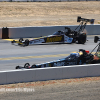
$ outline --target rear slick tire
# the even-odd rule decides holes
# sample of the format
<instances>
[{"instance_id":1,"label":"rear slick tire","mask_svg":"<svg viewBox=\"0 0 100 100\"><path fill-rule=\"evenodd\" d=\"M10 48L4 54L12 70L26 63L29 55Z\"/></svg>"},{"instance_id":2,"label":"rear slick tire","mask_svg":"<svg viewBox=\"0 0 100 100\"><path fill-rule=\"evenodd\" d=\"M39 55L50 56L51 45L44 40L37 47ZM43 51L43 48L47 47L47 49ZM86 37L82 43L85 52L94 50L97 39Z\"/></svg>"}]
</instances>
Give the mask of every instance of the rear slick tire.
<instances>
[{"instance_id":1,"label":"rear slick tire","mask_svg":"<svg viewBox=\"0 0 100 100\"><path fill-rule=\"evenodd\" d=\"M86 41L87 36L85 35L87 34L83 33L79 35L78 40L79 45L80 44L84 44Z\"/></svg>"}]
</instances>

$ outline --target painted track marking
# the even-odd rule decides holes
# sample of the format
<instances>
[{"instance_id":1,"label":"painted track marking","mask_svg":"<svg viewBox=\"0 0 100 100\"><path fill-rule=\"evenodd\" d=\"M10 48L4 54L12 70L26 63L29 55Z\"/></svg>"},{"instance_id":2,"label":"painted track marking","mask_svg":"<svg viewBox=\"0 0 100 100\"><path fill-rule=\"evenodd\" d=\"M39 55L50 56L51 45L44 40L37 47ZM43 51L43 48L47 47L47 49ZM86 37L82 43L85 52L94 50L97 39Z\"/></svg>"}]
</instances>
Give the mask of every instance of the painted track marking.
<instances>
[{"instance_id":1,"label":"painted track marking","mask_svg":"<svg viewBox=\"0 0 100 100\"><path fill-rule=\"evenodd\" d=\"M14 60L21 59L25 59L38 58L46 58L50 57L48 58L53 57L59 57L68 56L70 54L58 54L56 55L47 55L35 56L31 56L19 57L12 57L4 58L0 58L1 61L6 60Z\"/></svg>"},{"instance_id":2,"label":"painted track marking","mask_svg":"<svg viewBox=\"0 0 100 100\"><path fill-rule=\"evenodd\" d=\"M65 57L66 55L66 57L71 54L58 54L56 55L47 55L35 56L30 56L18 57L12 57L4 58L0 58L0 61L7 60L14 60L21 59L25 59L38 58L44 58L57 57ZM77 52L70 52L73 53L79 53ZM93 54L95 53L94 51Z\"/></svg>"}]
</instances>

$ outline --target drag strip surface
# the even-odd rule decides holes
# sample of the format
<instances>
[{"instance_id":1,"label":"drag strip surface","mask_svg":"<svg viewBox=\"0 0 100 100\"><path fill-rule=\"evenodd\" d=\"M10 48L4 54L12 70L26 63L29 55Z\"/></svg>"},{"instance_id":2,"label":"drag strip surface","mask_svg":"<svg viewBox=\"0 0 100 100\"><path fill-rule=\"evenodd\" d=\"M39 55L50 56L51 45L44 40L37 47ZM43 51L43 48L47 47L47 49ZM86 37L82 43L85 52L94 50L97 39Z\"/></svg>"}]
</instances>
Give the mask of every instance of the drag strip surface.
<instances>
[{"instance_id":1,"label":"drag strip surface","mask_svg":"<svg viewBox=\"0 0 100 100\"><path fill-rule=\"evenodd\" d=\"M56 80L52 81L46 82L48 85L45 85L45 82L41 82L37 82L37 86L35 86L36 84L35 82L31 83L26 83L26 86L25 83L21 83L21 87L20 88L18 84L11 84L10 86L8 85L8 89L19 88L19 89L24 88L32 89L33 87L34 91L32 92L16 92L18 91L12 92L2 92L1 90L0 94L1 100L19 100L17 99L26 100L33 100L31 99L38 100L77 100L100 100L100 81L99 77L96 81L94 78L91 82L90 80L92 79L88 78L89 79L85 78L86 79L81 79L81 81L78 80L80 79L65 79L68 81L62 80L58 80L58 83ZM89 38L88 36L88 40L85 45L79 44L57 44L39 45L35 45L24 47L15 46L10 44L10 41L2 40L0 40L0 47L1 45L0 52L0 59L3 59L1 60L0 61L0 70L7 70L14 69L16 65L22 65L27 62L28 62L31 64L36 63L40 63L53 60L59 59L68 55L69 53L78 51L79 47L81 49L91 50L90 51L98 44L96 42L95 44L93 38L91 35ZM9 59L9 60L2 58L12 58L14 57L18 59ZM23 59L29 56L31 56L35 58L33 58ZM2 87L2 86L0 87L2 90L2 88L6 89L7 87L7 86ZM48 55L48 57L47 57L43 55ZM22 59L19 59L17 58L19 57ZM85 80L89 80L90 81L85 81ZM60 55L61 54L63 55Z\"/></svg>"},{"instance_id":2,"label":"drag strip surface","mask_svg":"<svg viewBox=\"0 0 100 100\"><path fill-rule=\"evenodd\" d=\"M70 54L72 52L78 52L79 49L84 49L89 50L91 51L97 44L98 43L94 43L94 36L88 36L88 41L84 44L75 44L77 43L69 44L62 44L54 43L56 44L49 43L49 44L33 45L25 47L21 47L17 45L12 45L10 41L6 40L0 40L0 70L9 70L16 69L14 68L18 65L22 65L22 66L26 63L28 62L29 63L32 65L33 64L44 63L50 61L59 59L64 58Z\"/></svg>"}]
</instances>

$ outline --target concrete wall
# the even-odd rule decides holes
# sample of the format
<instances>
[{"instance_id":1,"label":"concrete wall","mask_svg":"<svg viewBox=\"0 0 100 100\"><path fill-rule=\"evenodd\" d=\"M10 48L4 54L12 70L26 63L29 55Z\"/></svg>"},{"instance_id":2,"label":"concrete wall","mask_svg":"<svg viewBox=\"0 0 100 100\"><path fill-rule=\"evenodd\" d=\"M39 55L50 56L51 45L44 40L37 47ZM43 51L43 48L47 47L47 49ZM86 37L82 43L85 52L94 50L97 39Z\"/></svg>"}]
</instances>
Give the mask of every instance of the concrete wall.
<instances>
[{"instance_id":1,"label":"concrete wall","mask_svg":"<svg viewBox=\"0 0 100 100\"><path fill-rule=\"evenodd\" d=\"M5 2L10 2L10 0L0 0L0 2L4 2L7 1Z\"/></svg>"},{"instance_id":2,"label":"concrete wall","mask_svg":"<svg viewBox=\"0 0 100 100\"><path fill-rule=\"evenodd\" d=\"M69 27L74 30L77 26L78 25L69 25L71 26L67 25L65 26L47 26L41 27L43 26L37 27L19 27L13 28L9 27L9 38L22 38L20 37L27 38L31 38L34 37L32 38L37 37L44 36L53 34L55 32L61 30L65 31L65 28L66 26ZM86 29L88 33L88 35L100 35L100 25L88 25L87 24Z\"/></svg>"},{"instance_id":3,"label":"concrete wall","mask_svg":"<svg viewBox=\"0 0 100 100\"><path fill-rule=\"evenodd\" d=\"M88 65L80 65L70 66L54 67L44 68L28 69L19 70L5 71L1 71L0 74L0 84L8 84L13 83L26 82L39 81L52 80L72 78L88 77L100 76L100 64L92 64Z\"/></svg>"},{"instance_id":4,"label":"concrete wall","mask_svg":"<svg viewBox=\"0 0 100 100\"><path fill-rule=\"evenodd\" d=\"M88 25L87 24L86 29L88 33L88 35L100 35L100 25L99 24L97 25Z\"/></svg>"},{"instance_id":5,"label":"concrete wall","mask_svg":"<svg viewBox=\"0 0 100 100\"><path fill-rule=\"evenodd\" d=\"M16 38L25 37L23 38L32 37L40 37L41 36L50 35L59 30L65 30L64 27L66 26L43 26L45 27L39 26L41 27L25 27L13 28L9 28L9 38Z\"/></svg>"},{"instance_id":6,"label":"concrete wall","mask_svg":"<svg viewBox=\"0 0 100 100\"><path fill-rule=\"evenodd\" d=\"M0 74L0 84L7 84L7 75L6 71L1 71Z\"/></svg>"}]
</instances>

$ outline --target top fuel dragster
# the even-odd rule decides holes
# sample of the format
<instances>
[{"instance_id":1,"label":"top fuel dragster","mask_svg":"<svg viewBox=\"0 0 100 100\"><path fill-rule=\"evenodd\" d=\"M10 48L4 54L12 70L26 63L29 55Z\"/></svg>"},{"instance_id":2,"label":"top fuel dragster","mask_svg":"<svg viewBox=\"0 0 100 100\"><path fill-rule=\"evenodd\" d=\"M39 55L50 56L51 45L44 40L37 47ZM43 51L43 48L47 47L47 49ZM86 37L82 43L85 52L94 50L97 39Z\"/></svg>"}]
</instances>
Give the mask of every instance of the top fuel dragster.
<instances>
[{"instance_id":1,"label":"top fuel dragster","mask_svg":"<svg viewBox=\"0 0 100 100\"><path fill-rule=\"evenodd\" d=\"M88 21L89 22L92 24L94 23L94 19L88 19L82 18L78 16L77 21L78 22L80 22L79 26L74 30L70 29L69 27L65 27L65 28L67 31L66 32L62 31L58 31L54 33L51 35L46 36L44 37L40 37L35 39L27 40L29 39L23 40L25 39L21 38L17 41L15 40L11 41L12 44L17 43L19 45L23 46L27 46L33 44L43 43L47 43L52 42L52 43L56 42L67 43L73 43L78 42L80 44L84 44L86 41L87 36L85 32L84 31L84 30Z\"/></svg>"},{"instance_id":2,"label":"top fuel dragster","mask_svg":"<svg viewBox=\"0 0 100 100\"><path fill-rule=\"evenodd\" d=\"M72 53L68 56L65 58L53 61L40 64L34 64L30 66L29 62L28 64L27 62L23 67L21 66L16 66L16 69L24 69L39 68L49 67L64 66L75 65L90 64L100 63L100 42L89 54L89 51L87 50L79 49L79 52L77 53ZM95 43L100 40L99 37L96 36L95 35L94 40ZM96 53L94 54L91 53L96 49L96 47L98 47Z\"/></svg>"}]
</instances>

